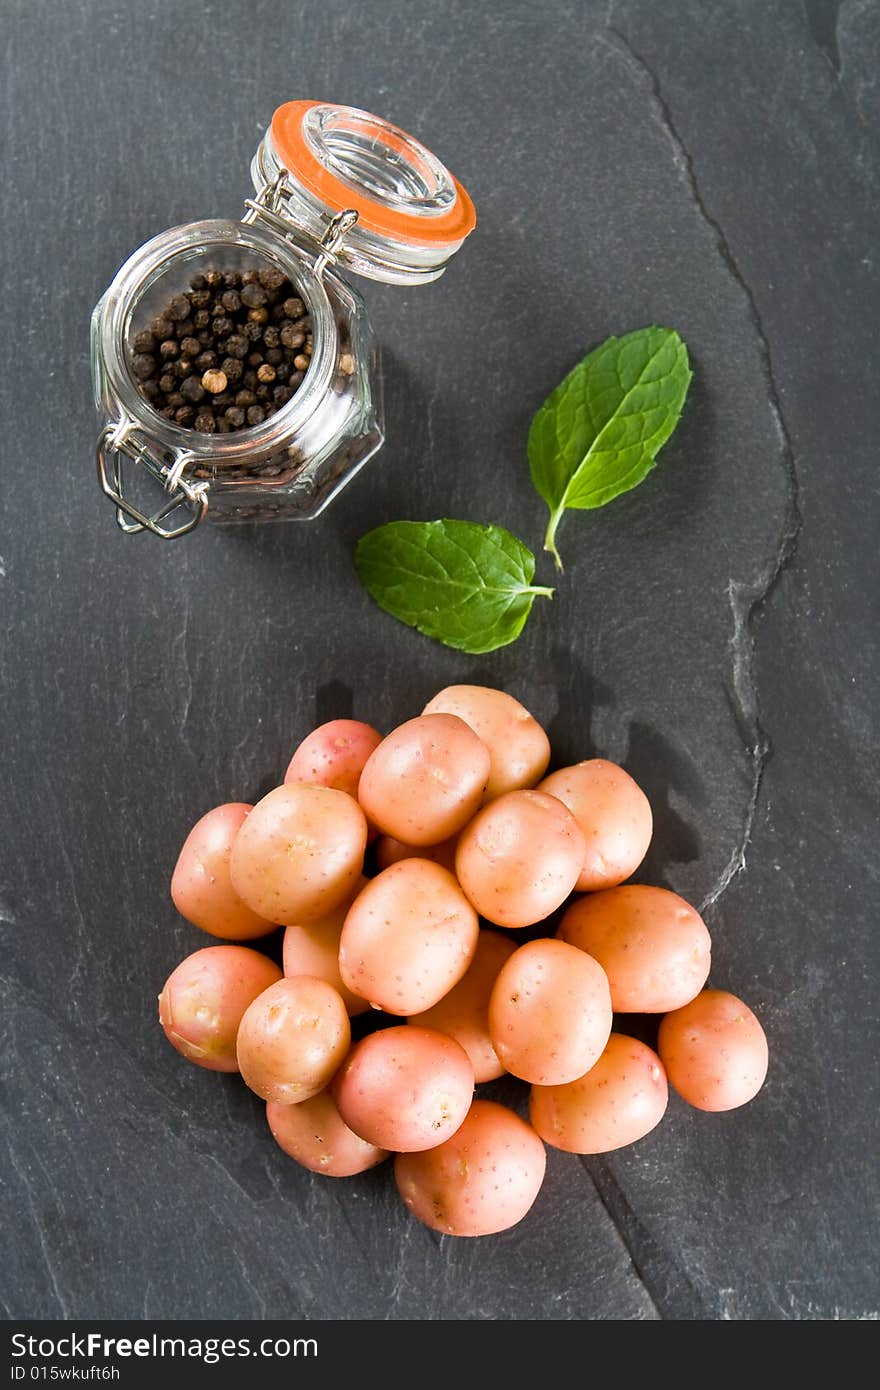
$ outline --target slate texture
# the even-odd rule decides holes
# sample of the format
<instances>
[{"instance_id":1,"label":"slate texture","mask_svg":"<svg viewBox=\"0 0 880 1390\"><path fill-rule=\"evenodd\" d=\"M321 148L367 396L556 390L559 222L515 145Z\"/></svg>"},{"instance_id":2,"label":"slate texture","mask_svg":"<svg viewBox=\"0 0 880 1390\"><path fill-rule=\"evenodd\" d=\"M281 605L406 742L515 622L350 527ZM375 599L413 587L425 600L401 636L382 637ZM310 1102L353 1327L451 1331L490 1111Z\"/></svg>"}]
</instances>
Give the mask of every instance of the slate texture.
<instances>
[{"instance_id":1,"label":"slate texture","mask_svg":"<svg viewBox=\"0 0 880 1390\"><path fill-rule=\"evenodd\" d=\"M284 3L4 0L2 237L4 316L2 527L2 1041L5 1243L0 1295L7 1318L853 1319L877 1317L877 1090L876 369L880 10L869 0L686 0L484 5L471 0ZM166 883L190 823L218 801L255 799L279 779L294 745L318 719L351 714L389 728L458 679L509 688L549 725L558 763L596 753L624 762L652 797L658 831L642 875L703 905L715 940L712 982L744 995L764 1022L772 1049L769 1082L753 1105L723 1117L698 1114L673 1097L665 1123L640 1145L595 1162L551 1152L545 1191L520 1228L476 1243L436 1237L405 1215L386 1168L345 1183L309 1177L274 1148L258 1105L238 1082L189 1069L162 1039L154 999L176 961L208 941L174 914ZM301 95L376 109L426 141L466 183L478 207L479 229L443 279L427 288L363 287L385 354L388 445L317 524L202 531L175 546L121 535L95 485L87 316L122 260L144 239L177 222L236 214L249 191L248 162L275 105ZM652 322L675 325L689 344L696 376L682 423L647 483L600 513L569 515L559 533L567 574L516 645L484 659L459 656L393 623L360 591L349 560L358 534L390 517L462 516L503 523L539 549L544 517L524 465L529 417L569 366L604 337ZM523 1087L496 1090L521 1106Z\"/></svg>"}]
</instances>

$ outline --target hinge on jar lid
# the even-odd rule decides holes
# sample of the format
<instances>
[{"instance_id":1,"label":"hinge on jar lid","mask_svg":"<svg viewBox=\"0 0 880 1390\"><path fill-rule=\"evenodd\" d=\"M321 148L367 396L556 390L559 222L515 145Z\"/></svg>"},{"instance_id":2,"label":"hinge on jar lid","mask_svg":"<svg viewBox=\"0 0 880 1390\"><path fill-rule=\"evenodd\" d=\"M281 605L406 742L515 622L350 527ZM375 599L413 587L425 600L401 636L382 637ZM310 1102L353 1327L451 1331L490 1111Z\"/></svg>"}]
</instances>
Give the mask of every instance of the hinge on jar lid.
<instances>
[{"instance_id":1,"label":"hinge on jar lid","mask_svg":"<svg viewBox=\"0 0 880 1390\"><path fill-rule=\"evenodd\" d=\"M287 239L295 229L297 242L313 253L315 274L320 277L327 265L336 261L335 253L348 233L358 220L358 212L353 209L344 209L330 219L324 236L318 241L296 223L289 213L285 216L279 211L290 198L290 189L287 183L288 170L282 166L273 179L263 184L255 198L244 201L247 211L241 220L246 226L262 220Z\"/></svg>"},{"instance_id":2,"label":"hinge on jar lid","mask_svg":"<svg viewBox=\"0 0 880 1390\"><path fill-rule=\"evenodd\" d=\"M149 469L162 483L168 499L155 513L149 515L138 508L124 494L122 458L127 457L136 464L144 464L148 457L146 446L137 440L137 427L131 419L124 419L104 427L97 441L96 456L99 482L103 492L115 504L117 524L128 535L146 530L164 539L174 539L193 531L204 518L208 505L207 482L191 483L182 476L192 457L186 453L180 455L172 466L163 465L159 467L150 459ZM181 506L188 512L188 519L177 526L162 526L163 520Z\"/></svg>"}]
</instances>

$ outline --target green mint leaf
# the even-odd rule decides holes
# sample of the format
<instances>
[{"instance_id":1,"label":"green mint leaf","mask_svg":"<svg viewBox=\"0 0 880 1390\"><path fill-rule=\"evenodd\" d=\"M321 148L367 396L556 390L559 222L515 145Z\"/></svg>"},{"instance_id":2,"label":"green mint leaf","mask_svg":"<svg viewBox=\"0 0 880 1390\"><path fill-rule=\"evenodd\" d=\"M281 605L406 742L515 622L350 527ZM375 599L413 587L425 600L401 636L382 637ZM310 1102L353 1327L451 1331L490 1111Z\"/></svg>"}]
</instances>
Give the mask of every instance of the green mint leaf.
<instances>
[{"instance_id":1,"label":"green mint leaf","mask_svg":"<svg viewBox=\"0 0 880 1390\"><path fill-rule=\"evenodd\" d=\"M355 564L361 581L378 605L398 620L455 649L474 654L485 653L513 642L520 635L536 596L551 597L554 590L532 585L536 558L524 544L504 528L458 520L445 519L428 522L398 521L382 525L363 536L356 545Z\"/></svg>"},{"instance_id":2,"label":"green mint leaf","mask_svg":"<svg viewBox=\"0 0 880 1390\"><path fill-rule=\"evenodd\" d=\"M553 555L558 569L563 569L555 541L557 527L565 510L598 508L639 484L655 464L656 455L676 427L691 379L686 346L674 329L648 326L619 338L611 337L581 361L552 393L533 418L528 441L528 455L532 481L551 512L543 547Z\"/></svg>"}]
</instances>

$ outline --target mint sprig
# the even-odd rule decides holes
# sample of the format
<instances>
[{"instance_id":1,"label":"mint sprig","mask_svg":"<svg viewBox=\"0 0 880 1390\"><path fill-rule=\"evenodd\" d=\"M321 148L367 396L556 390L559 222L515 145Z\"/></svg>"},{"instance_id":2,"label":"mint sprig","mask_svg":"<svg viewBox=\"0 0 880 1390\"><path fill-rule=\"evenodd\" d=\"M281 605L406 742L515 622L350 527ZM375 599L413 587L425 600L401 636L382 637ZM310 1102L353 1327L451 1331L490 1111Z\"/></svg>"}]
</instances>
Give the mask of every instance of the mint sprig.
<instances>
[{"instance_id":1,"label":"mint sprig","mask_svg":"<svg viewBox=\"0 0 880 1390\"><path fill-rule=\"evenodd\" d=\"M488 652L513 642L521 632L536 597L552 597L553 589L532 585L536 559L529 549L505 528L443 518L430 522L396 521L379 527L360 538L355 551L355 563L360 579L378 605L394 617L452 648L475 654Z\"/></svg>"},{"instance_id":2,"label":"mint sprig","mask_svg":"<svg viewBox=\"0 0 880 1390\"><path fill-rule=\"evenodd\" d=\"M556 543L556 532L566 509L597 509L641 482L654 465L657 453L676 427L691 379L686 346L675 330L649 326L619 338L611 337L581 361L550 395L533 419L528 440L528 457L533 483L551 512L543 544L561 571L562 565Z\"/></svg>"},{"instance_id":3,"label":"mint sprig","mask_svg":"<svg viewBox=\"0 0 880 1390\"><path fill-rule=\"evenodd\" d=\"M528 441L528 457L533 483L550 510L543 546L563 570L555 538L566 510L599 508L640 483L654 466L657 453L675 429L692 379L686 346L675 330L652 326L609 339L582 360L549 396L532 420ZM473 654L486 653L513 642L520 635L536 597L553 597L553 589L534 585L535 558L530 549L503 527L442 518L431 522L397 521L378 527L360 539L354 558L359 577L376 602L390 615L450 647Z\"/></svg>"}]
</instances>

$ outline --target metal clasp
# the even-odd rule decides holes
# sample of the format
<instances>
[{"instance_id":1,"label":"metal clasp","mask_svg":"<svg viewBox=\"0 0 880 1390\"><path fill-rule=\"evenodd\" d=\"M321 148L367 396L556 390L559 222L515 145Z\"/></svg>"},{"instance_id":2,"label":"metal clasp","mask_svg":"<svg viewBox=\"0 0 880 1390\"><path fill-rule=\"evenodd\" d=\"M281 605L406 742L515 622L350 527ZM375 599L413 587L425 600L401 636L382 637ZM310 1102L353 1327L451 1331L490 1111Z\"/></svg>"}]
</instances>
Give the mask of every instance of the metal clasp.
<instances>
[{"instance_id":1,"label":"metal clasp","mask_svg":"<svg viewBox=\"0 0 880 1390\"><path fill-rule=\"evenodd\" d=\"M288 170L282 166L273 179L262 185L255 198L245 200L246 212L242 218L243 224L250 225L260 219L287 239L295 231L297 242L313 253L315 274L320 277L328 264L335 263L337 251L345 237L358 221L358 212L353 209L343 209L331 219L321 239L317 240L296 222L289 211L283 216L280 209L290 203L291 189L287 182Z\"/></svg>"},{"instance_id":2,"label":"metal clasp","mask_svg":"<svg viewBox=\"0 0 880 1390\"><path fill-rule=\"evenodd\" d=\"M194 530L204 518L208 504L208 482L191 483L182 475L194 456L187 453L180 455L171 467L163 466L158 469L148 455L145 445L137 441L135 423L126 419L103 427L95 447L99 483L104 494L115 504L117 523L126 534L134 534L146 530L163 539L175 539ZM169 499L152 515L146 514L125 497L123 479L123 456L138 464L146 464L162 484ZM181 506L188 512L187 520L176 526L162 526L163 520Z\"/></svg>"}]
</instances>

